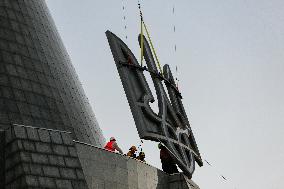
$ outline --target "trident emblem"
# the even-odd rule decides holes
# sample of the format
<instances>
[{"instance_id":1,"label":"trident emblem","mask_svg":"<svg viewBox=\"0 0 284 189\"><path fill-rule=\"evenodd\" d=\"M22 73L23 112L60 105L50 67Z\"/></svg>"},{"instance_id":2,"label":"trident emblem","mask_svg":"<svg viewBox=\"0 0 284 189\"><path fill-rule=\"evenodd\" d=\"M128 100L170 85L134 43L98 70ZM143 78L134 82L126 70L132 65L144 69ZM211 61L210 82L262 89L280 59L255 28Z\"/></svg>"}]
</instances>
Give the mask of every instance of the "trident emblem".
<instances>
[{"instance_id":1,"label":"trident emblem","mask_svg":"<svg viewBox=\"0 0 284 189\"><path fill-rule=\"evenodd\" d=\"M141 38L144 42L144 45L142 46L147 67L140 66L136 58L131 51L123 41L110 31L107 31L106 34L120 77L138 132L141 139L156 141L164 144L167 148L184 174L191 178L195 168L195 160L201 167L203 164L201 157L185 111L181 100L182 97L176 86L173 76L168 64L163 67L163 74L159 73L150 47L148 42L144 36L139 35L138 40L141 45ZM158 103L158 113L155 113L150 106L155 100L143 73L146 71L150 73L156 92ZM162 82L165 84L169 97L168 97Z\"/></svg>"}]
</instances>

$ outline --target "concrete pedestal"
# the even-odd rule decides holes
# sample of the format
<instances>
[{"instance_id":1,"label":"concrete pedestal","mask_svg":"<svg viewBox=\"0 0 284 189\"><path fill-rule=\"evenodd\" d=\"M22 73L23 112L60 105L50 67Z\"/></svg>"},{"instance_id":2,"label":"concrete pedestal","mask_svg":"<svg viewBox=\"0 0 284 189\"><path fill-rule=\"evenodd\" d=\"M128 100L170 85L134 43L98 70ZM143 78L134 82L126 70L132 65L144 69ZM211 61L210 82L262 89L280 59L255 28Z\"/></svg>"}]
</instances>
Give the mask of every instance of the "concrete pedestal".
<instances>
[{"instance_id":1,"label":"concrete pedestal","mask_svg":"<svg viewBox=\"0 0 284 189\"><path fill-rule=\"evenodd\" d=\"M160 170L156 168L138 160L116 153L110 152L100 148L78 142L76 142L75 146L77 150L78 154L82 167L89 189L200 189L193 181L189 179L181 173L171 175L167 174Z\"/></svg>"},{"instance_id":2,"label":"concrete pedestal","mask_svg":"<svg viewBox=\"0 0 284 189\"><path fill-rule=\"evenodd\" d=\"M8 129L0 132L0 189L44 189L48 188L53 189L200 189L196 184L181 173L177 174L169 175L158 169L138 160L116 153L110 152L92 145L79 142L73 140L69 132L40 128L31 127L20 125L13 125Z\"/></svg>"}]
</instances>

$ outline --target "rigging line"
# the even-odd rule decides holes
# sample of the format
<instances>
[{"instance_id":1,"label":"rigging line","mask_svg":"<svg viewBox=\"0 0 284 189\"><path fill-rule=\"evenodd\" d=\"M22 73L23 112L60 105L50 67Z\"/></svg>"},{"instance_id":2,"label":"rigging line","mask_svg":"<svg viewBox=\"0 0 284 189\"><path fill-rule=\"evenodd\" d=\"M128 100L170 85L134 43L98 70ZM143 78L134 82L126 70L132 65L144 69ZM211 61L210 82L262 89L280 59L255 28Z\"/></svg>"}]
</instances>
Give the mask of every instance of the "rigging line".
<instances>
[{"instance_id":1,"label":"rigging line","mask_svg":"<svg viewBox=\"0 0 284 189\"><path fill-rule=\"evenodd\" d=\"M211 164L208 160L204 159L204 160L208 166L212 167L211 168L216 174L219 178L223 180L224 183L232 185L230 187L234 188L235 189L237 188L235 183L233 183L231 177L229 180L228 177L224 176L224 174L220 174L219 170L218 172L214 165Z\"/></svg>"},{"instance_id":2,"label":"rigging line","mask_svg":"<svg viewBox=\"0 0 284 189\"><path fill-rule=\"evenodd\" d=\"M143 53L144 49L144 41L143 26L143 17L141 9L141 5L139 1L139 0L138 1L138 5L140 16L140 27L141 33L140 31L141 36L140 43L140 47L141 51L140 54L141 58L140 56L140 62L142 68L143 65L143 61L144 51Z\"/></svg>"},{"instance_id":3,"label":"rigging line","mask_svg":"<svg viewBox=\"0 0 284 189\"><path fill-rule=\"evenodd\" d=\"M163 73L158 57L156 52L152 41L148 30L144 20L143 18L143 14L141 9L141 5L139 1L139 0L138 1L138 6L140 13L141 21L143 25L147 35L148 39L149 40L152 51L153 51L156 62L157 65L159 70L160 70L160 74L163 75ZM142 46L141 46L142 49L144 47ZM143 43L141 44L143 45Z\"/></svg>"},{"instance_id":4,"label":"rigging line","mask_svg":"<svg viewBox=\"0 0 284 189\"><path fill-rule=\"evenodd\" d=\"M204 159L205 162L210 166L212 166L208 161Z\"/></svg>"},{"instance_id":5,"label":"rigging line","mask_svg":"<svg viewBox=\"0 0 284 189\"><path fill-rule=\"evenodd\" d=\"M175 8L175 4L173 4L172 12L173 18L173 27L174 39L176 36L176 31L175 16L175 11L176 13ZM177 50L177 46L175 41L174 43L174 50L175 54Z\"/></svg>"},{"instance_id":6,"label":"rigging line","mask_svg":"<svg viewBox=\"0 0 284 189\"><path fill-rule=\"evenodd\" d=\"M156 60L158 67L160 71L161 75L163 75L163 73L159 60L157 55L153 44L149 33L145 23L143 20L143 24L148 38L150 43L150 45L154 54L154 56Z\"/></svg>"},{"instance_id":7,"label":"rigging line","mask_svg":"<svg viewBox=\"0 0 284 189\"><path fill-rule=\"evenodd\" d=\"M216 169L208 160L204 159L204 160L214 171L219 177L225 181L228 181L228 177L224 176L224 174L220 174L220 172L216 170Z\"/></svg>"},{"instance_id":8,"label":"rigging line","mask_svg":"<svg viewBox=\"0 0 284 189\"><path fill-rule=\"evenodd\" d=\"M143 26L143 22L141 19L141 25L140 23L141 31L141 37L140 41L141 45L140 43L141 51L141 56L140 60L141 62L141 66L143 66L143 61L144 51L143 53L144 49L144 41Z\"/></svg>"},{"instance_id":9,"label":"rigging line","mask_svg":"<svg viewBox=\"0 0 284 189\"><path fill-rule=\"evenodd\" d=\"M173 27L172 25L173 33L173 40L174 38L173 42L174 58L175 59L177 59L177 52L176 37L176 18L175 14L176 16L175 11L176 13L175 1L173 1L172 12L172 21ZM175 77L177 89L179 88L178 70L177 60L176 62L175 60L176 74L175 73L176 77Z\"/></svg>"},{"instance_id":10,"label":"rigging line","mask_svg":"<svg viewBox=\"0 0 284 189\"><path fill-rule=\"evenodd\" d=\"M126 2L125 1L127 0L122 0L122 8L123 18L124 32L125 38L127 41L128 38L127 33L127 29L126 14Z\"/></svg>"}]
</instances>

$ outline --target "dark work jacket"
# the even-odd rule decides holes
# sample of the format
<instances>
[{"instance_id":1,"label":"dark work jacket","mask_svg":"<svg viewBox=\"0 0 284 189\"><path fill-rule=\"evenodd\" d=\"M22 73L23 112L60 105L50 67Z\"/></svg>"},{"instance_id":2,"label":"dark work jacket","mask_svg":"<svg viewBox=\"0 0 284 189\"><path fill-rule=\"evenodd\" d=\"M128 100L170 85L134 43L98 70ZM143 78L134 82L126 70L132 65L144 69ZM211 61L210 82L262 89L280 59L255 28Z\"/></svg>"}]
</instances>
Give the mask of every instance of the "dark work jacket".
<instances>
[{"instance_id":1,"label":"dark work jacket","mask_svg":"<svg viewBox=\"0 0 284 189\"><path fill-rule=\"evenodd\" d=\"M160 158L162 163L174 163L174 161L169 151L164 147L163 146L160 150Z\"/></svg>"}]
</instances>

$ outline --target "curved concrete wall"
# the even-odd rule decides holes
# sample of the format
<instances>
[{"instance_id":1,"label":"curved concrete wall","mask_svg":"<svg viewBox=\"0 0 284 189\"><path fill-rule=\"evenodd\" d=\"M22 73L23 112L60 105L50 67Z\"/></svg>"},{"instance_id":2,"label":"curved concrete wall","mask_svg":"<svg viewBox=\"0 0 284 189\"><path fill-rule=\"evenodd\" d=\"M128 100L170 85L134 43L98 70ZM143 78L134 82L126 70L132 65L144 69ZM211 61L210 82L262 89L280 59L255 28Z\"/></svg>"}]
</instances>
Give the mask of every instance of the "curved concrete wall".
<instances>
[{"instance_id":1,"label":"curved concrete wall","mask_svg":"<svg viewBox=\"0 0 284 189\"><path fill-rule=\"evenodd\" d=\"M45 128L63 130L72 132L75 139L84 142L100 146L104 144L104 138L97 122L95 116L82 88L76 73L61 39L44 0L0 0L0 129L6 128L13 123Z\"/></svg>"}]
</instances>

